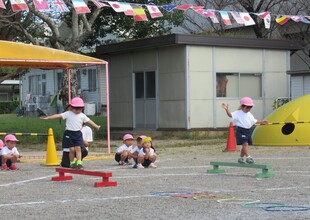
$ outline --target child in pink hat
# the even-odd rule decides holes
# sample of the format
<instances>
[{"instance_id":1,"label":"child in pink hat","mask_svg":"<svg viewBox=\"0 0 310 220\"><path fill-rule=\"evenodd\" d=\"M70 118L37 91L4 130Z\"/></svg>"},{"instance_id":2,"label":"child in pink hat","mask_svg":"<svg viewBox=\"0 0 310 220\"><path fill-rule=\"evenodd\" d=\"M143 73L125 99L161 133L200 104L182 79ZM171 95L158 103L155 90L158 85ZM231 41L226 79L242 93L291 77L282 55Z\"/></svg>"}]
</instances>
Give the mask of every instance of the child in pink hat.
<instances>
[{"instance_id":1,"label":"child in pink hat","mask_svg":"<svg viewBox=\"0 0 310 220\"><path fill-rule=\"evenodd\" d=\"M83 112L85 105L83 99L76 97L72 99L68 110L60 114L56 114L49 116L41 118L45 120L62 118L60 119L66 120L66 129L63 135L62 144L63 149L69 152L70 167L74 169L84 169L82 162L82 148L84 145L83 140L83 136L81 130L84 123L88 124L98 130L102 127L98 125L94 122L87 116Z\"/></svg>"},{"instance_id":2,"label":"child in pink hat","mask_svg":"<svg viewBox=\"0 0 310 220\"><path fill-rule=\"evenodd\" d=\"M234 123L236 132L236 137L237 145L242 145L242 147L240 153L240 158L238 159L238 163L244 164L245 162L250 164L254 164L254 159L250 156L249 145L252 145L252 126L256 124L268 124L268 120L258 120L254 117L250 111L254 107L254 103L252 99L249 97L244 97L240 99L240 107L239 109L232 112L229 109L229 108L228 104L222 103L222 107L226 112L227 116L231 118ZM245 156L246 160L244 162L244 158Z\"/></svg>"},{"instance_id":3,"label":"child in pink hat","mask_svg":"<svg viewBox=\"0 0 310 220\"><path fill-rule=\"evenodd\" d=\"M118 162L119 165L130 165L129 160L131 157L131 153L130 153L132 149L133 139L134 139L132 135L130 134L125 134L123 137L123 145L122 145L116 149L115 157L115 161Z\"/></svg>"},{"instance_id":4,"label":"child in pink hat","mask_svg":"<svg viewBox=\"0 0 310 220\"><path fill-rule=\"evenodd\" d=\"M8 170L8 169L12 170L16 170L17 168L15 164L16 164L17 159L21 158L22 156L23 155L19 153L16 147L16 142L20 141L18 140L17 140L15 136L11 134L7 134L9 135L6 135L4 140L6 145L2 148L1 153L1 157L2 165L1 169L4 170Z\"/></svg>"},{"instance_id":5,"label":"child in pink hat","mask_svg":"<svg viewBox=\"0 0 310 220\"><path fill-rule=\"evenodd\" d=\"M148 136L143 135L139 135L141 136L137 137L136 142L137 142L137 146L136 146L132 149L130 153L131 153L131 157L132 157L135 163L133 167L134 168L139 168L137 167L138 163L137 158L138 160L139 151L143 148L142 141L143 139L147 137Z\"/></svg>"}]
</instances>

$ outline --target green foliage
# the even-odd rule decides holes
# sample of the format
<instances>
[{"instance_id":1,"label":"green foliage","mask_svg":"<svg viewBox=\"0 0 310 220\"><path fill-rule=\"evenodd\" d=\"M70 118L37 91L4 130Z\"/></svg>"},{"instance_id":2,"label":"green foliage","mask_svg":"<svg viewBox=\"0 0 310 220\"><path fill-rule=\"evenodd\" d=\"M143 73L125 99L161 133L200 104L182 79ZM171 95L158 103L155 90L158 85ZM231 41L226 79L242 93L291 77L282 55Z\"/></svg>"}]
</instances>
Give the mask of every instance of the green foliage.
<instances>
[{"instance_id":1,"label":"green foliage","mask_svg":"<svg viewBox=\"0 0 310 220\"><path fill-rule=\"evenodd\" d=\"M61 143L64 130L65 130L65 121L56 119L54 120L43 120L38 117L18 117L14 114L6 114L4 115L0 115L1 127L0 133L42 133L47 134L49 127L53 129L54 138L56 143ZM91 120L92 120L99 125L101 125L101 130L93 132L94 138L99 139L106 139L106 117L96 116L90 116ZM46 143L48 137L44 136L19 136L17 137L21 142L30 144L41 143ZM0 136L1 140L5 136Z\"/></svg>"},{"instance_id":2,"label":"green foliage","mask_svg":"<svg viewBox=\"0 0 310 220\"><path fill-rule=\"evenodd\" d=\"M274 110L282 106L290 101L290 98L286 97L282 97L284 98L278 98L274 101L273 108Z\"/></svg>"},{"instance_id":3,"label":"green foliage","mask_svg":"<svg viewBox=\"0 0 310 220\"><path fill-rule=\"evenodd\" d=\"M0 114L7 114L15 112L15 111L18 107L19 106L19 102L17 101L8 101L4 102L0 102Z\"/></svg>"},{"instance_id":4,"label":"green foliage","mask_svg":"<svg viewBox=\"0 0 310 220\"><path fill-rule=\"evenodd\" d=\"M100 40L108 34L115 34L118 38L129 39L141 39L150 37L159 36L170 34L171 29L176 26L178 26L183 23L184 20L183 11L179 11L167 12L165 10L161 10L164 16L163 17L154 19L150 17L148 12L146 11L148 17L148 21L138 22L134 22L133 17L131 16L127 16L122 13L117 13L110 7L105 7L102 11L98 17L93 27L93 35L88 38L83 44L85 46L91 46L95 44L103 44ZM159 5L170 4L170 1L165 0L163 1L133 1L129 3L146 4L150 4Z\"/></svg>"}]
</instances>

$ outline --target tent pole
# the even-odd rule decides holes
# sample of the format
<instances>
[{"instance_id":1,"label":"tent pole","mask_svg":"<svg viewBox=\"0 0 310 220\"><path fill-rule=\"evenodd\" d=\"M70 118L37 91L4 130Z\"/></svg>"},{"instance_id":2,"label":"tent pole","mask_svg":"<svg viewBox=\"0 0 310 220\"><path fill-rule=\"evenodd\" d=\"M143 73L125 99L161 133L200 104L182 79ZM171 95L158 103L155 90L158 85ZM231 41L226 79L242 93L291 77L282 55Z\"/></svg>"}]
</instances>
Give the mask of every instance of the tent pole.
<instances>
[{"instance_id":1,"label":"tent pole","mask_svg":"<svg viewBox=\"0 0 310 220\"><path fill-rule=\"evenodd\" d=\"M71 72L70 71L72 70L68 69L67 70L68 84L68 104L71 104L71 78L70 74Z\"/></svg>"},{"instance_id":2,"label":"tent pole","mask_svg":"<svg viewBox=\"0 0 310 220\"><path fill-rule=\"evenodd\" d=\"M111 152L110 147L110 114L109 107L110 109L109 102L109 78L108 67L108 63L106 63L105 68L106 66L106 71L105 69L106 75L106 106L107 120L106 118L107 122L107 140L108 150L108 154L112 153Z\"/></svg>"}]
</instances>

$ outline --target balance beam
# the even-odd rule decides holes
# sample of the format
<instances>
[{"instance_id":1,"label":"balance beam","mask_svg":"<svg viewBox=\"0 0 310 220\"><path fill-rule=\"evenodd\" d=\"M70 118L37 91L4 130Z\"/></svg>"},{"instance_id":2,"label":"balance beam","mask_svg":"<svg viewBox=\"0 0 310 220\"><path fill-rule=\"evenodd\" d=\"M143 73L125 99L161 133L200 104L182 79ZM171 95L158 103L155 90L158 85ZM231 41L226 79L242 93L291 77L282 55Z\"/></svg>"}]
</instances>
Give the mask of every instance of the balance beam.
<instances>
[{"instance_id":1,"label":"balance beam","mask_svg":"<svg viewBox=\"0 0 310 220\"><path fill-rule=\"evenodd\" d=\"M111 172L107 172L93 171L85 170L79 169L81 170L76 169L64 168L56 168L56 172L60 173L58 174L60 175L56 177L52 177L51 181L61 181L72 180L73 178L73 177L69 175L65 175L65 173L69 173L76 174L85 175L102 177L102 181L100 182L96 182L94 183L94 187L116 186L117 186L117 182L113 182L109 181L109 178L112 177L112 173Z\"/></svg>"},{"instance_id":2,"label":"balance beam","mask_svg":"<svg viewBox=\"0 0 310 220\"><path fill-rule=\"evenodd\" d=\"M213 169L209 170L207 170L207 173L224 173L225 171L224 169L220 169L219 166L228 166L246 168L255 168L262 169L262 173L258 173L256 174L256 178L270 178L275 176L275 174L274 173L270 173L269 171L272 167L271 165L267 165L251 164L229 163L231 162L210 162L210 165L213 165Z\"/></svg>"}]
</instances>

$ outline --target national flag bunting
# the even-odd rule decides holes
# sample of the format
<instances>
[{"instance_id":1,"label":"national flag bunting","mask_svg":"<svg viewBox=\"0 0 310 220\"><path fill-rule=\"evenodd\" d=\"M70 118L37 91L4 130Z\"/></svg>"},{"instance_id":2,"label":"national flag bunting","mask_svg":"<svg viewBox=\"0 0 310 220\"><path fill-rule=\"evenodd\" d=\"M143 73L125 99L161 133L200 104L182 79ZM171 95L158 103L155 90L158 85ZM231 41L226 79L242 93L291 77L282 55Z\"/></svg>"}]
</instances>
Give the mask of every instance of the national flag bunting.
<instances>
[{"instance_id":1,"label":"national flag bunting","mask_svg":"<svg viewBox=\"0 0 310 220\"><path fill-rule=\"evenodd\" d=\"M230 12L233 17L238 24L244 24L244 22L242 18L240 16L238 12L232 11Z\"/></svg>"},{"instance_id":2,"label":"national flag bunting","mask_svg":"<svg viewBox=\"0 0 310 220\"><path fill-rule=\"evenodd\" d=\"M137 8L133 8L134 16L134 21L148 21L147 16L145 13L144 9L141 7L135 7Z\"/></svg>"},{"instance_id":3,"label":"national flag bunting","mask_svg":"<svg viewBox=\"0 0 310 220\"><path fill-rule=\"evenodd\" d=\"M114 10L114 11L120 13L118 12L123 12L126 14L124 15L129 15L133 16L134 14L134 13L133 9L129 3L123 2L108 1L108 2Z\"/></svg>"},{"instance_id":4,"label":"national flag bunting","mask_svg":"<svg viewBox=\"0 0 310 220\"><path fill-rule=\"evenodd\" d=\"M175 9L179 10L183 10L184 11L189 9L194 5L190 4L185 4L187 5L176 6Z\"/></svg>"},{"instance_id":5,"label":"national flag bunting","mask_svg":"<svg viewBox=\"0 0 310 220\"><path fill-rule=\"evenodd\" d=\"M5 5L4 4L3 0L0 0L0 8L6 9Z\"/></svg>"},{"instance_id":6,"label":"national flag bunting","mask_svg":"<svg viewBox=\"0 0 310 220\"><path fill-rule=\"evenodd\" d=\"M229 11L209 9L204 9L204 6L195 6L191 4L178 5L173 3L170 4L157 6L152 4L143 4L114 1L90 0L99 8L111 6L115 12L122 12L126 15L133 16L135 21L147 21L148 19L144 9L142 6L147 8L151 18L163 17L161 9L171 12L174 10L180 10L184 11L191 9L202 16L208 18L210 18L213 23L219 23L218 14L225 25L232 25L230 14L238 24L248 26L256 24L253 18L253 14L264 20L265 29L269 29L271 24L271 13L268 11L258 13ZM27 3L33 2L35 10L41 11L48 10L60 12L68 12L69 10L67 6L64 2L64 0L26 0L15 0L10 0L12 11L16 12L25 10L29 10ZM306 24L310 24L310 15L284 15L278 14L274 20L279 24L282 25L286 24L290 19L296 22L301 22ZM91 12L84 0L71 0L74 8L77 14L82 14ZM0 8L6 9L4 0L0 0Z\"/></svg>"},{"instance_id":7,"label":"national flag bunting","mask_svg":"<svg viewBox=\"0 0 310 220\"><path fill-rule=\"evenodd\" d=\"M46 0L33 0L34 5L36 10L40 11L49 10L49 8L48 4Z\"/></svg>"},{"instance_id":8,"label":"national flag bunting","mask_svg":"<svg viewBox=\"0 0 310 220\"><path fill-rule=\"evenodd\" d=\"M150 14L151 18L154 18L163 17L163 15L159 9L156 5L146 5L147 8Z\"/></svg>"},{"instance_id":9,"label":"national flag bunting","mask_svg":"<svg viewBox=\"0 0 310 220\"><path fill-rule=\"evenodd\" d=\"M306 20L306 17L302 17L302 20L300 20L304 23L309 24L310 22L307 18ZM310 20L310 17L309 18Z\"/></svg>"},{"instance_id":10,"label":"national flag bunting","mask_svg":"<svg viewBox=\"0 0 310 220\"><path fill-rule=\"evenodd\" d=\"M283 16L276 18L276 22L281 25L282 25L289 21L290 18L286 16Z\"/></svg>"},{"instance_id":11,"label":"national flag bunting","mask_svg":"<svg viewBox=\"0 0 310 220\"><path fill-rule=\"evenodd\" d=\"M161 6L162 8L169 12L170 12L176 7L178 6L174 4L167 4L169 5L165 5Z\"/></svg>"},{"instance_id":12,"label":"national flag bunting","mask_svg":"<svg viewBox=\"0 0 310 220\"><path fill-rule=\"evenodd\" d=\"M52 7L54 7L57 12L65 12L69 11L68 7L66 5L63 1L64 0L54 0L52 3Z\"/></svg>"},{"instance_id":13,"label":"national flag bunting","mask_svg":"<svg viewBox=\"0 0 310 220\"><path fill-rule=\"evenodd\" d=\"M122 7L123 9L124 7L124 14L129 16L133 16L134 14L134 13L133 9L129 3L121 3Z\"/></svg>"},{"instance_id":14,"label":"national flag bunting","mask_svg":"<svg viewBox=\"0 0 310 220\"><path fill-rule=\"evenodd\" d=\"M302 18L301 16L288 16L290 19L298 23L299 22L303 19Z\"/></svg>"},{"instance_id":15,"label":"national flag bunting","mask_svg":"<svg viewBox=\"0 0 310 220\"><path fill-rule=\"evenodd\" d=\"M73 6L77 14L83 14L91 12L90 9L89 9L84 1L85 0L72 0Z\"/></svg>"},{"instance_id":16,"label":"national flag bunting","mask_svg":"<svg viewBox=\"0 0 310 220\"><path fill-rule=\"evenodd\" d=\"M14 12L19 11L25 10L29 10L28 6L27 5L24 0L10 0L11 4L11 7Z\"/></svg>"},{"instance_id":17,"label":"national flag bunting","mask_svg":"<svg viewBox=\"0 0 310 220\"><path fill-rule=\"evenodd\" d=\"M191 9L195 11L201 9L205 8L203 7L205 6L192 6Z\"/></svg>"},{"instance_id":18,"label":"national flag bunting","mask_svg":"<svg viewBox=\"0 0 310 220\"><path fill-rule=\"evenodd\" d=\"M201 16L210 18L211 19L213 23L219 23L219 21L214 12L215 11L204 9L199 9L194 11L196 12L201 15Z\"/></svg>"},{"instance_id":19,"label":"national flag bunting","mask_svg":"<svg viewBox=\"0 0 310 220\"><path fill-rule=\"evenodd\" d=\"M90 0L98 7L96 8L108 7L110 6L102 2L95 0Z\"/></svg>"},{"instance_id":20,"label":"national flag bunting","mask_svg":"<svg viewBox=\"0 0 310 220\"><path fill-rule=\"evenodd\" d=\"M220 14L222 18L224 24L227 25L232 25L232 23L231 22L227 11L219 11Z\"/></svg>"},{"instance_id":21,"label":"national flag bunting","mask_svg":"<svg viewBox=\"0 0 310 220\"><path fill-rule=\"evenodd\" d=\"M256 13L256 16L257 14L260 18L264 19L264 24L266 29L269 29L270 27L271 21L271 17L270 12L263 12L261 13Z\"/></svg>"},{"instance_id":22,"label":"national flag bunting","mask_svg":"<svg viewBox=\"0 0 310 220\"><path fill-rule=\"evenodd\" d=\"M255 23L251 16L248 14L250 13L242 12L241 11L240 16L243 20L244 22L245 27L246 26L255 25Z\"/></svg>"}]
</instances>

